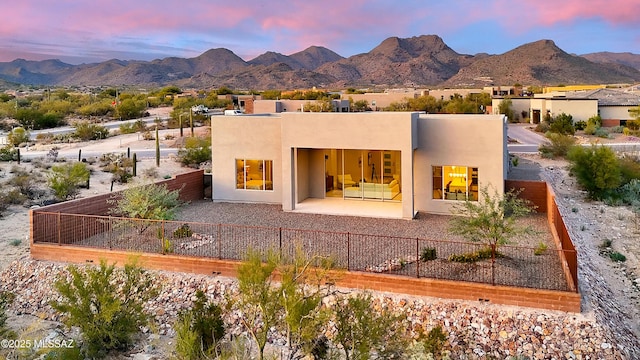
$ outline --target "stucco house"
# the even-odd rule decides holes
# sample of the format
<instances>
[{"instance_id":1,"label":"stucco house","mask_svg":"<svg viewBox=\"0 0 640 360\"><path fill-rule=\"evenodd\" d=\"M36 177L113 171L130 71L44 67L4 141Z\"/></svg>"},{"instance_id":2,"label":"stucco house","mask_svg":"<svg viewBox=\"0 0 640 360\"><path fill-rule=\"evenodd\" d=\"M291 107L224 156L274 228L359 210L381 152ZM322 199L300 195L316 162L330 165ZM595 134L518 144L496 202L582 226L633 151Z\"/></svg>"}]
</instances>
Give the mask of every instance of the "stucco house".
<instances>
[{"instance_id":1,"label":"stucco house","mask_svg":"<svg viewBox=\"0 0 640 360\"><path fill-rule=\"evenodd\" d=\"M568 91L551 91L535 95L535 97L517 97L511 98L512 108L515 114L527 113L531 123L537 124L548 115L554 117L564 113L572 116L574 121L585 121L594 116L599 115L603 122L603 126L613 126L624 125L627 120L633 119L629 111L640 106L640 95L633 92L616 89L597 88L588 90ZM495 96L492 100L493 111L497 113L499 104L504 98Z\"/></svg>"},{"instance_id":2,"label":"stucco house","mask_svg":"<svg viewBox=\"0 0 640 360\"><path fill-rule=\"evenodd\" d=\"M282 204L283 210L327 214L383 217L412 219L419 211L437 214L449 214L452 205L466 199L477 201L480 196L479 188L490 186L502 194L508 169L506 118L500 115L430 114L414 112L313 113L288 112L276 114L212 117L212 201Z\"/></svg>"}]
</instances>

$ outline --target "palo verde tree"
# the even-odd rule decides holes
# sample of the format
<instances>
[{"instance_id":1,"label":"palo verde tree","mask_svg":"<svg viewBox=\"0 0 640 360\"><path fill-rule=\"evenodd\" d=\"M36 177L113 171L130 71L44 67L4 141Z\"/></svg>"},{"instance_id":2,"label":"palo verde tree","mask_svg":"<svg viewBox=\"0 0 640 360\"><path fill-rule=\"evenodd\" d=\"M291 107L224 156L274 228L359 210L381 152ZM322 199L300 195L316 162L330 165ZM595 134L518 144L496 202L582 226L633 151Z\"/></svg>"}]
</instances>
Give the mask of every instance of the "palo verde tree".
<instances>
[{"instance_id":1,"label":"palo verde tree","mask_svg":"<svg viewBox=\"0 0 640 360\"><path fill-rule=\"evenodd\" d=\"M60 200L65 200L76 197L81 186L88 185L90 177L90 171L87 165L81 162L77 162L73 163L67 163L60 165L54 165L51 169L47 181L49 186L53 191L56 197Z\"/></svg>"},{"instance_id":2,"label":"palo verde tree","mask_svg":"<svg viewBox=\"0 0 640 360\"><path fill-rule=\"evenodd\" d=\"M169 190L166 185L150 184L144 184L139 186L135 186L125 189L120 197L116 196L106 200L109 204L113 205L109 210L110 214L118 216L124 216L129 218L142 219L138 223L137 228L138 234L141 234L151 226L155 221L144 221L147 220L173 220L177 211L183 204L179 197L180 190Z\"/></svg>"},{"instance_id":3,"label":"palo verde tree","mask_svg":"<svg viewBox=\"0 0 640 360\"><path fill-rule=\"evenodd\" d=\"M404 315L394 315L389 309L374 310L373 301L371 295L367 293L359 293L354 296L339 299L335 307L335 313L333 322L336 329L335 342L341 345L344 352L344 357L348 360L362 360L374 358L374 352L380 359L402 358L408 346L408 337L405 332Z\"/></svg>"},{"instance_id":4,"label":"palo verde tree","mask_svg":"<svg viewBox=\"0 0 640 360\"><path fill-rule=\"evenodd\" d=\"M59 295L58 299L51 303L53 308L65 314L64 322L69 328L76 327L81 329L83 338L82 351L85 358L101 358L105 356L111 351L119 351L128 349L133 341L133 335L139 331L140 327L146 324L148 317L144 310L144 303L155 296L158 288L153 284L151 276L138 265L134 259L128 261L122 270L116 269L114 265L110 265L104 260L97 266L84 268L69 266L68 271L71 277L60 276L54 285Z\"/></svg>"},{"instance_id":5,"label":"palo verde tree","mask_svg":"<svg viewBox=\"0 0 640 360\"><path fill-rule=\"evenodd\" d=\"M322 299L330 293L330 287L325 284L334 282L328 271L333 265L328 259L316 256L307 256L299 248L293 257L289 258L273 251L269 251L264 255L254 250L249 251L246 259L238 270L239 296L234 306L243 313L242 320L243 326L258 347L258 358L263 359L269 332L276 329L282 332L285 336L289 350L288 359L300 359L314 352L315 345L321 337L326 318L320 308ZM280 275L279 283L275 281L276 273Z\"/></svg>"},{"instance_id":6,"label":"palo verde tree","mask_svg":"<svg viewBox=\"0 0 640 360\"><path fill-rule=\"evenodd\" d=\"M592 145L591 147L573 146L567 155L570 162L570 168L571 174L575 176L578 183L583 189L587 191L590 197L594 199L602 199L608 196L620 186L622 185L623 178L619 160L614 151L608 147L600 145Z\"/></svg>"},{"instance_id":7,"label":"palo verde tree","mask_svg":"<svg viewBox=\"0 0 640 360\"><path fill-rule=\"evenodd\" d=\"M449 231L454 234L462 236L468 240L475 242L480 242L493 249L508 243L516 236L535 232L531 226L521 226L516 223L517 219L533 212L535 207L527 200L518 197L519 192L513 190L500 195L495 189L490 193L488 185L480 189L481 195L478 201L467 200L454 205L451 211L454 216L450 221Z\"/></svg>"}]
</instances>

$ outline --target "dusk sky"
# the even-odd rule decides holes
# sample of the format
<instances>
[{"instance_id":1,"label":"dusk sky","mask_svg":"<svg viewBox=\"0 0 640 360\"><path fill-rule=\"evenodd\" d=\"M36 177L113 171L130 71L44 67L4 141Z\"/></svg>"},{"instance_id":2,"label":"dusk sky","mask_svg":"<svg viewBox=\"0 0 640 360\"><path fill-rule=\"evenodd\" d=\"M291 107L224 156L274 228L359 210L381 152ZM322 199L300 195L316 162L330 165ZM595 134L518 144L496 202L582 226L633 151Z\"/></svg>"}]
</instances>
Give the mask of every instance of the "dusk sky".
<instances>
[{"instance_id":1,"label":"dusk sky","mask_svg":"<svg viewBox=\"0 0 640 360\"><path fill-rule=\"evenodd\" d=\"M345 57L370 51L388 37L395 36L405 38L422 35L438 35L455 51L461 54L501 54L521 45L543 39L550 39L566 52L580 54L604 51L640 53L640 0L517 0L460 0L444 1L422 0L273 0L269 1L245 0L130 0L90 1L68 0L22 0L4 4L0 24L0 61L57 59L72 64L99 62L115 58L123 60L151 60L173 56L191 58L213 48L227 48L245 60L250 60L267 51L273 51L289 55L313 45L326 47Z\"/></svg>"}]
</instances>

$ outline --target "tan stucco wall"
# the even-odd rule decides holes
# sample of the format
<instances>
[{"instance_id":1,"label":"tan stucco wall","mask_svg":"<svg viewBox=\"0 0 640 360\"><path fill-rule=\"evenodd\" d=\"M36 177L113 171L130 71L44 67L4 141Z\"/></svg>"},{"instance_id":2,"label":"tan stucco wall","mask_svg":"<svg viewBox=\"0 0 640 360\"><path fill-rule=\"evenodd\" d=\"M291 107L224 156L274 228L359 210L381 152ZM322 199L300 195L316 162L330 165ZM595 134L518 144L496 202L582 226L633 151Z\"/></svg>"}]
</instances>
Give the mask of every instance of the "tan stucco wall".
<instances>
[{"instance_id":1,"label":"tan stucco wall","mask_svg":"<svg viewBox=\"0 0 640 360\"><path fill-rule=\"evenodd\" d=\"M508 167L506 151L506 125L502 115L421 115L418 124L418 134L420 146L415 152L414 167L415 189L414 194L416 210L432 213L450 214L450 208L456 201L438 200L432 200L433 183L432 166L449 165L473 167L478 167L478 180L480 188L490 185L500 193L504 193L504 181Z\"/></svg>"},{"instance_id":2,"label":"tan stucco wall","mask_svg":"<svg viewBox=\"0 0 640 360\"><path fill-rule=\"evenodd\" d=\"M506 146L506 125L502 115L433 115L414 112L366 112L362 113L285 113L267 116L218 116L212 118L213 182L213 201L232 201L277 203L282 204L284 210L294 210L297 204L307 198L324 196L324 155L334 149L399 151L402 195L402 217L409 219L418 211L448 214L454 201L432 200L432 166L447 165L478 167L480 187L490 185L502 193L508 165ZM274 191L236 190L236 184L235 158L273 160L274 176Z\"/></svg>"},{"instance_id":3,"label":"tan stucco wall","mask_svg":"<svg viewBox=\"0 0 640 360\"><path fill-rule=\"evenodd\" d=\"M217 201L228 201L274 203L280 203L282 198L282 162L280 158L282 156L280 136L281 128L281 118L273 116L215 116L211 118L212 134L212 198ZM273 160L273 190L267 191L236 189L236 159Z\"/></svg>"},{"instance_id":4,"label":"tan stucco wall","mask_svg":"<svg viewBox=\"0 0 640 360\"><path fill-rule=\"evenodd\" d=\"M602 119L617 120L630 120L635 118L629 114L629 110L638 107L636 106L600 106L600 115Z\"/></svg>"}]
</instances>

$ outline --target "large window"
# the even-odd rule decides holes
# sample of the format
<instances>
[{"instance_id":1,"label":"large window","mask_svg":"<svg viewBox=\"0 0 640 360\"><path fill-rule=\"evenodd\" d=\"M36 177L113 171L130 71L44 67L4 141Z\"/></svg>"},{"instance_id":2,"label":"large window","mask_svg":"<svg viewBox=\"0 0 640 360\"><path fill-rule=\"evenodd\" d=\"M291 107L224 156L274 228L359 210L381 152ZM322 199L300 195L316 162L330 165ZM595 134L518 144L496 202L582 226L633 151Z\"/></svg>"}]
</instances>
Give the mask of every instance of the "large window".
<instances>
[{"instance_id":1,"label":"large window","mask_svg":"<svg viewBox=\"0 0 640 360\"><path fill-rule=\"evenodd\" d=\"M401 152L396 150L352 149L326 149L325 154L325 170L327 182L327 196L334 197L341 197L351 199L360 199L390 201L402 201L401 182Z\"/></svg>"},{"instance_id":2,"label":"large window","mask_svg":"<svg viewBox=\"0 0 640 360\"><path fill-rule=\"evenodd\" d=\"M478 201L478 168L462 166L444 165L446 166L433 166L433 199L446 200L453 200L462 201L467 200L474 201Z\"/></svg>"},{"instance_id":3,"label":"large window","mask_svg":"<svg viewBox=\"0 0 640 360\"><path fill-rule=\"evenodd\" d=\"M273 160L260 160L236 159L236 189L253 190L273 190Z\"/></svg>"}]
</instances>

